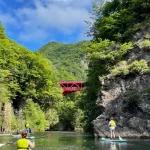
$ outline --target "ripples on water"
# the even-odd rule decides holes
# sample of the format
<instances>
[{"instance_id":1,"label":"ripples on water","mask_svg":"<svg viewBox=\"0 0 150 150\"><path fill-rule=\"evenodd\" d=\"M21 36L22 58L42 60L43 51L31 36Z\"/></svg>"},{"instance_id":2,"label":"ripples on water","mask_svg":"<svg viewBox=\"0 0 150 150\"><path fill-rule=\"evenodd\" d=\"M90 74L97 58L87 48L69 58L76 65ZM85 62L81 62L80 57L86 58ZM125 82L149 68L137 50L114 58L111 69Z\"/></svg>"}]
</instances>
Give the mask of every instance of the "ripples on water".
<instances>
[{"instance_id":1,"label":"ripples on water","mask_svg":"<svg viewBox=\"0 0 150 150\"><path fill-rule=\"evenodd\" d=\"M130 142L124 143L118 143L108 142L104 142L99 139L95 139L92 135L86 133L68 132L50 132L51 136L50 138L45 138L37 139L35 140L36 146L37 147L33 149L36 150L150 150L150 141L131 140L128 141ZM18 140L14 138L10 136L11 137L0 137L0 143L2 143L15 141ZM2 147L0 147L0 150L13 150L17 149L13 146L11 145L6 145ZM48 132L38 132L40 133L36 133L32 136L42 136L48 134Z\"/></svg>"}]
</instances>

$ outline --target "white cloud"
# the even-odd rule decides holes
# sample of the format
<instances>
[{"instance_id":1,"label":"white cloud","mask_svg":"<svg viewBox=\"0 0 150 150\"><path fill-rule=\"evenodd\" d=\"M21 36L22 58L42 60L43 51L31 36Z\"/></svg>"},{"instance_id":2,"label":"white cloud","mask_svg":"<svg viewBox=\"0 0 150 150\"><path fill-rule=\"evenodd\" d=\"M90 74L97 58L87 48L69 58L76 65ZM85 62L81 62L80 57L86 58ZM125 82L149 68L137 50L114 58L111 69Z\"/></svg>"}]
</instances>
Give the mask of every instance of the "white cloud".
<instances>
[{"instance_id":1,"label":"white cloud","mask_svg":"<svg viewBox=\"0 0 150 150\"><path fill-rule=\"evenodd\" d=\"M8 27L6 26L12 25L16 25L17 24L16 20L11 14L5 13L0 12L0 21L2 21L3 26Z\"/></svg>"},{"instance_id":2,"label":"white cloud","mask_svg":"<svg viewBox=\"0 0 150 150\"><path fill-rule=\"evenodd\" d=\"M60 28L74 28L79 26L83 26L83 23L85 19L86 21L89 17L88 11L86 9L78 8L72 8L70 7L62 8L56 5L51 5L47 7L39 6L35 9L27 8L29 9L22 9L17 12L19 18L26 18L25 22L23 24L25 25L26 22L28 22L28 24L38 27L38 26L46 28L58 28L59 30L63 30Z\"/></svg>"},{"instance_id":3,"label":"white cloud","mask_svg":"<svg viewBox=\"0 0 150 150\"><path fill-rule=\"evenodd\" d=\"M14 28L21 31L18 36L18 37L21 41L38 40L43 40L47 38L48 37L52 37L56 36L51 34L55 32L61 32L62 34L73 35L76 31L77 33L79 28L84 30L85 31L86 26L84 22L85 21L89 20L90 16L89 10L88 8L92 6L92 1L94 0L33 0L27 5L22 5L22 7L10 11L14 13L12 14L4 13L4 12L0 14L0 19L4 24L4 26L10 25ZM23 0L15 0L18 2L24 4L23 1L26 2ZM31 4L32 1L32 6Z\"/></svg>"},{"instance_id":4,"label":"white cloud","mask_svg":"<svg viewBox=\"0 0 150 150\"><path fill-rule=\"evenodd\" d=\"M59 0L55 1L51 0L45 0L43 4L43 0L36 0L34 4L35 4L35 7L30 7L16 10L16 15L19 20L22 20L21 23L24 29L25 28L35 29L30 31L30 33L29 38L36 38L37 34L31 33L38 29L43 30L44 33L50 29L59 31L65 34L73 34L79 28L85 28L85 24L84 22L85 20L89 20L89 11L85 7L91 4L91 0L83 0L82 3L78 4L78 3L72 0ZM29 34L29 32L24 31L26 32L23 34ZM24 40L27 38L21 38ZM19 36L22 37L24 36Z\"/></svg>"},{"instance_id":5,"label":"white cloud","mask_svg":"<svg viewBox=\"0 0 150 150\"><path fill-rule=\"evenodd\" d=\"M47 39L45 38L49 36L48 34L49 33L43 30L39 30L36 28L34 29L29 30L31 29L29 29L22 32L21 31L19 35L19 39L20 39L27 42L32 41L37 41L37 42L41 40L42 39L43 40Z\"/></svg>"}]
</instances>

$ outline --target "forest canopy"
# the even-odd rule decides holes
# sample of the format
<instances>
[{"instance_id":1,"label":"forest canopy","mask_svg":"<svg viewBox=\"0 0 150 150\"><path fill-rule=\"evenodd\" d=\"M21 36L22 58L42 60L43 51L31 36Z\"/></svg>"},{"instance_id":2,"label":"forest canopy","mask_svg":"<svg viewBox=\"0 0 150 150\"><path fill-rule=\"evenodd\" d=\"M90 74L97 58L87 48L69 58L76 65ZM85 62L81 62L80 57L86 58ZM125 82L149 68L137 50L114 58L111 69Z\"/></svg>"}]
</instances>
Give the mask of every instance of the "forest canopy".
<instances>
[{"instance_id":1,"label":"forest canopy","mask_svg":"<svg viewBox=\"0 0 150 150\"><path fill-rule=\"evenodd\" d=\"M100 38L104 40L107 39L114 41L123 42L131 40L132 38L133 33L134 33L140 29L141 29L142 25L141 24L150 17L150 4L149 0L117 0L107 1L105 4L103 0L102 1L93 3L93 12L92 12L94 20L95 20L94 23L90 29L89 34L93 36L94 40L98 40Z\"/></svg>"},{"instance_id":2,"label":"forest canopy","mask_svg":"<svg viewBox=\"0 0 150 150\"><path fill-rule=\"evenodd\" d=\"M39 106L41 107L38 108L44 111L45 111L51 107L54 107L57 102L61 99L62 99L62 91L58 84L57 83L57 77L53 75L53 72L51 63L47 60L41 57L40 55L30 51L25 48L26 47L21 46L14 41L7 38L4 32L4 28L0 23L0 78L0 84L1 92L0 99L1 103L5 103L9 102L12 103L14 110L19 110L25 107L29 100L30 99L33 103L30 104L34 107L35 103ZM24 116L29 118L28 114ZM42 125L41 128L43 129Z\"/></svg>"}]
</instances>

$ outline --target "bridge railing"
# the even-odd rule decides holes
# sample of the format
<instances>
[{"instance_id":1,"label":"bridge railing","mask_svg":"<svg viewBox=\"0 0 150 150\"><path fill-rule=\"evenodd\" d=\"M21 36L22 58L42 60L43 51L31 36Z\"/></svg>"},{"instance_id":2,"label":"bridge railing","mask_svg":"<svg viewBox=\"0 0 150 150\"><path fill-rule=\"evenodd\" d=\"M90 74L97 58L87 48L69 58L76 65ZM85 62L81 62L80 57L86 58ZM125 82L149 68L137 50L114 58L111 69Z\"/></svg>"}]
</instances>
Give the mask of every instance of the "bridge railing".
<instances>
[{"instance_id":1,"label":"bridge railing","mask_svg":"<svg viewBox=\"0 0 150 150\"><path fill-rule=\"evenodd\" d=\"M62 81L58 82L63 89L63 94L64 96L67 92L67 94L73 92L79 91L83 90L84 84L84 82L82 81L67 81L69 82L65 81Z\"/></svg>"}]
</instances>

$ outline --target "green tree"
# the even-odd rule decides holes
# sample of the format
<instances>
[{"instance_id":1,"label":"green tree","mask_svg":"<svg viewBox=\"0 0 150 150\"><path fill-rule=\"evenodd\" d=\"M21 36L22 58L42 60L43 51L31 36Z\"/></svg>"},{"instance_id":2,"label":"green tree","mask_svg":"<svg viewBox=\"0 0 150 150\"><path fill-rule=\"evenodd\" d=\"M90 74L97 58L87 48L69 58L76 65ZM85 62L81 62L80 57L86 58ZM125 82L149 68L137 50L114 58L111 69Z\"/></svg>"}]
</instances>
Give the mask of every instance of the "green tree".
<instances>
[{"instance_id":1,"label":"green tree","mask_svg":"<svg viewBox=\"0 0 150 150\"><path fill-rule=\"evenodd\" d=\"M7 78L9 74L10 74L8 70L1 70L0 68L0 92L1 90L0 98L0 104L4 103L8 103L10 100L11 93L10 92L7 85L8 85Z\"/></svg>"},{"instance_id":2,"label":"green tree","mask_svg":"<svg viewBox=\"0 0 150 150\"><path fill-rule=\"evenodd\" d=\"M46 121L44 112L40 109L39 105L35 103L30 99L28 99L28 103L26 105L24 113L25 115L25 120L29 122L31 126L31 128L35 129L36 130L40 130L38 131L43 130L44 130L47 125L48 127L49 123Z\"/></svg>"},{"instance_id":3,"label":"green tree","mask_svg":"<svg viewBox=\"0 0 150 150\"><path fill-rule=\"evenodd\" d=\"M108 39L110 40L122 42L129 41L129 40L131 36L135 31L140 29L141 24L145 19L149 18L149 16L150 2L147 0L112 0L111 2L101 3L102 2L96 3L95 2L93 6L93 10L92 14L94 18L94 23L90 29L89 33L95 38L93 39L99 41L99 38L102 38L103 40Z\"/></svg>"},{"instance_id":4,"label":"green tree","mask_svg":"<svg viewBox=\"0 0 150 150\"><path fill-rule=\"evenodd\" d=\"M44 114L45 111L51 107L55 107L55 106L62 97L61 89L57 83L57 76L55 76L54 72L58 72L55 70L53 73L53 67L51 62L43 58L43 57L36 53L30 51L25 48L26 47L21 46L14 41L11 40L6 37L5 36L4 29L0 23L0 25L0 66L1 70L0 71L0 88L2 92L0 96L0 101L3 102L8 102L12 103L13 108L16 113L16 110L24 110L28 104L28 100L31 99L31 106L36 107L43 110L39 110L40 113L40 111ZM18 121L22 122L24 118L20 117L20 113L19 116L16 116L17 122L13 121L16 119L12 119L12 128L15 128L16 124ZM45 128L41 124L38 129L40 130ZM36 103L36 106L34 106L33 103ZM30 116L27 116L28 119L30 119ZM20 123L19 126L23 126Z\"/></svg>"},{"instance_id":5,"label":"green tree","mask_svg":"<svg viewBox=\"0 0 150 150\"><path fill-rule=\"evenodd\" d=\"M6 33L5 35L4 31L5 30L1 23L0 21L0 39L5 39L6 37Z\"/></svg>"}]
</instances>

